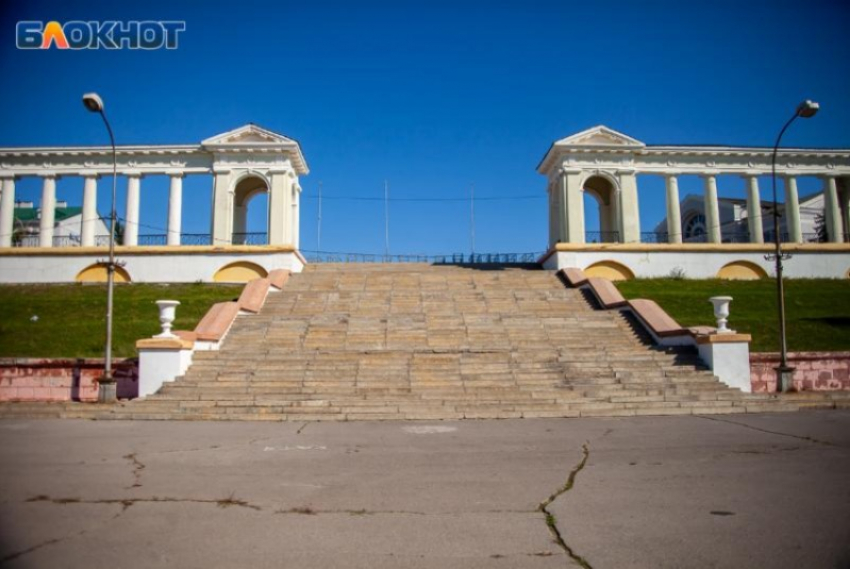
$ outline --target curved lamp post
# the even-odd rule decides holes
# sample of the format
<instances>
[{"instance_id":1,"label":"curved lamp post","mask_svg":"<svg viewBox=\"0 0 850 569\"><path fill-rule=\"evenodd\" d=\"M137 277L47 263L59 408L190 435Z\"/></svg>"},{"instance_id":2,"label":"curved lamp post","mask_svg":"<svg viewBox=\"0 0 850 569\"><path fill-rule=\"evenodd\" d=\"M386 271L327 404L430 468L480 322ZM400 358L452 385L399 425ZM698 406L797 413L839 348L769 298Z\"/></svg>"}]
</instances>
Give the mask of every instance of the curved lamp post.
<instances>
[{"instance_id":1,"label":"curved lamp post","mask_svg":"<svg viewBox=\"0 0 850 569\"><path fill-rule=\"evenodd\" d=\"M115 141L111 127L104 113L104 104L98 93L85 93L83 97L83 103L88 110L94 113L99 113L107 129L111 141L113 164L112 199L110 218L109 249L109 256L107 264L107 300L105 356L104 373L98 384L98 403L114 403L117 399L117 393L115 380L112 371L112 342L113 320L114 274L117 266L115 256L116 204L117 160Z\"/></svg>"},{"instance_id":2,"label":"curved lamp post","mask_svg":"<svg viewBox=\"0 0 850 569\"><path fill-rule=\"evenodd\" d=\"M773 219L774 223L774 254L764 256L766 260L775 260L775 266L777 286L777 295L779 314L780 336L780 364L777 370L777 392L785 392L791 387L794 368L788 367L783 276L783 266L782 261L791 257L782 253L781 248L781 238L779 230L779 215L777 202L776 179L776 165L778 150L782 137L791 124L799 117L811 118L819 111L819 103L810 100L806 100L799 104L793 116L785 123L778 136L773 149L772 160Z\"/></svg>"}]
</instances>

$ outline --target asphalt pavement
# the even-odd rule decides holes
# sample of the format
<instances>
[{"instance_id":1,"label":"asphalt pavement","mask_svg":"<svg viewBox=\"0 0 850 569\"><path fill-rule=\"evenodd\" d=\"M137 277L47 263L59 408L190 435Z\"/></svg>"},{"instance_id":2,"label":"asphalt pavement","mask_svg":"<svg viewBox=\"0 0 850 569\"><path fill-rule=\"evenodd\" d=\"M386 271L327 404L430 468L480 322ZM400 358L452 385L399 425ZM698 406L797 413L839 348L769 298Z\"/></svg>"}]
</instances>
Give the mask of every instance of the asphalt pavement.
<instances>
[{"instance_id":1,"label":"asphalt pavement","mask_svg":"<svg viewBox=\"0 0 850 569\"><path fill-rule=\"evenodd\" d=\"M0 420L0 567L158 568L490 567L695 568L850 568L850 410L702 417L323 423L260 423Z\"/></svg>"}]
</instances>

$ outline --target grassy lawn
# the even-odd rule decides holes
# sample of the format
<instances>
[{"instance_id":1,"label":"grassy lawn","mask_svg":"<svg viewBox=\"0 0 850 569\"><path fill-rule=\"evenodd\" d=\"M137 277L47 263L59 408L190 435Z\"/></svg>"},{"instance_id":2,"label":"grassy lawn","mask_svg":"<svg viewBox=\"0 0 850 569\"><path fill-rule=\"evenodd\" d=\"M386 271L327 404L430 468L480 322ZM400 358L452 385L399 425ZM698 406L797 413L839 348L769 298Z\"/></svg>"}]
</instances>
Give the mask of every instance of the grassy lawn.
<instances>
[{"instance_id":1,"label":"grassy lawn","mask_svg":"<svg viewBox=\"0 0 850 569\"><path fill-rule=\"evenodd\" d=\"M106 285L1 285L0 290L0 357L102 357L105 338ZM129 285L116 285L114 301L114 335L113 352L116 357L136 357L135 343L138 339L149 337L160 330L156 300L172 299L181 301L174 324L175 329L192 329L213 303L235 299L241 293L242 285L210 285L194 284L178 285L133 284Z\"/></svg>"},{"instance_id":2,"label":"grassy lawn","mask_svg":"<svg viewBox=\"0 0 850 569\"><path fill-rule=\"evenodd\" d=\"M746 281L645 279L636 279L616 284L626 298L647 298L655 301L683 326L715 325L713 310L708 298L714 296L731 296L729 326L736 331L752 334L751 352L779 352L779 329L775 280ZM814 279L785 280L787 342L789 351L850 351L850 280Z\"/></svg>"}]
</instances>

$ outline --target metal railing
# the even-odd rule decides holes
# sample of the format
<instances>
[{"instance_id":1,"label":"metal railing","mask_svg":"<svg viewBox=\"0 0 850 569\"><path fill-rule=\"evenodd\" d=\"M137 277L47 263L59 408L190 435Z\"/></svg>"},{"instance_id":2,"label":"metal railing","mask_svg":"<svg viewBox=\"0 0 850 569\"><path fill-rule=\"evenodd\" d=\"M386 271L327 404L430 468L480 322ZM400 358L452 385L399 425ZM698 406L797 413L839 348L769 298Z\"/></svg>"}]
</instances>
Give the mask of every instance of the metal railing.
<instances>
[{"instance_id":1,"label":"metal railing","mask_svg":"<svg viewBox=\"0 0 850 569\"><path fill-rule=\"evenodd\" d=\"M545 252L513 253L484 253L468 254L458 253L446 255L426 255L410 254L390 255L317 251L300 250L306 260L312 263L420 263L454 265L478 265L491 264L502 265L535 263Z\"/></svg>"},{"instance_id":2,"label":"metal railing","mask_svg":"<svg viewBox=\"0 0 850 569\"><path fill-rule=\"evenodd\" d=\"M181 245L197 246L212 245L212 236L209 234L181 234Z\"/></svg>"},{"instance_id":3,"label":"metal railing","mask_svg":"<svg viewBox=\"0 0 850 569\"><path fill-rule=\"evenodd\" d=\"M167 244L167 235L161 234L149 234L145 235L139 235L137 242L139 246L163 246Z\"/></svg>"},{"instance_id":4,"label":"metal railing","mask_svg":"<svg viewBox=\"0 0 850 569\"><path fill-rule=\"evenodd\" d=\"M619 236L619 232L615 231L609 231L605 232L599 231L585 231L585 243L616 243L620 241Z\"/></svg>"},{"instance_id":5,"label":"metal railing","mask_svg":"<svg viewBox=\"0 0 850 569\"><path fill-rule=\"evenodd\" d=\"M233 233L232 238L232 245L264 245L268 244L268 237L267 233L263 232L261 233Z\"/></svg>"}]
</instances>

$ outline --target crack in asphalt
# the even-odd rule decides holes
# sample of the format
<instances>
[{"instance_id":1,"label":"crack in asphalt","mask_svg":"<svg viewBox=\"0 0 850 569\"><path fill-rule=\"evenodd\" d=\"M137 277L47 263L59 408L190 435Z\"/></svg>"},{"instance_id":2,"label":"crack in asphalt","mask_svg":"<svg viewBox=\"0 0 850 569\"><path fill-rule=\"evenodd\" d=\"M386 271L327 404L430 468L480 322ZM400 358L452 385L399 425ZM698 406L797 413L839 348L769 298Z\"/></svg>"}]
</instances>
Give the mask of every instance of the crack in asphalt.
<instances>
[{"instance_id":1,"label":"crack in asphalt","mask_svg":"<svg viewBox=\"0 0 850 569\"><path fill-rule=\"evenodd\" d=\"M145 469L145 464L138 460L137 453L134 452L125 456L122 458L129 460L133 468L132 473L134 479L134 483L129 487L125 489L137 488L142 486L141 481L141 471Z\"/></svg>"},{"instance_id":2,"label":"crack in asphalt","mask_svg":"<svg viewBox=\"0 0 850 569\"><path fill-rule=\"evenodd\" d=\"M92 500L85 500L78 498L55 498L45 495L38 495L25 500L29 503L36 502L47 502L60 505L76 504L121 505L124 511L138 503L189 503L214 504L221 508L226 508L235 506L260 511L261 507L236 498L232 493L229 497L220 499L196 499L167 497L135 498L108 498Z\"/></svg>"},{"instance_id":3,"label":"crack in asphalt","mask_svg":"<svg viewBox=\"0 0 850 569\"><path fill-rule=\"evenodd\" d=\"M742 427L764 433L793 438L817 444L828 446L839 447L844 446L838 444L808 436L797 435L789 433L774 431L727 419L716 417L701 415L695 415L696 418L720 422L726 423Z\"/></svg>"},{"instance_id":4,"label":"crack in asphalt","mask_svg":"<svg viewBox=\"0 0 850 569\"><path fill-rule=\"evenodd\" d=\"M296 435L300 435L307 426L308 426L309 422L305 422L296 432Z\"/></svg>"},{"instance_id":5,"label":"crack in asphalt","mask_svg":"<svg viewBox=\"0 0 850 569\"><path fill-rule=\"evenodd\" d=\"M65 540L84 535L88 530L81 530L81 531L59 538L50 539L23 550L11 553L0 559L0 564L15 560L23 556L34 552L42 548L65 541Z\"/></svg>"},{"instance_id":6,"label":"crack in asphalt","mask_svg":"<svg viewBox=\"0 0 850 569\"><path fill-rule=\"evenodd\" d=\"M556 542L567 554L571 559L585 569L592 569L591 565L582 557L576 553L565 541L557 525L557 521L554 515L547 508L562 495L572 489L575 483L578 473L584 468L589 457L589 442L585 442L582 446L582 451L583 455L581 460L570 472L564 485L557 490L544 501L539 504L538 511L544 514L546 523Z\"/></svg>"}]
</instances>

